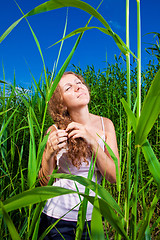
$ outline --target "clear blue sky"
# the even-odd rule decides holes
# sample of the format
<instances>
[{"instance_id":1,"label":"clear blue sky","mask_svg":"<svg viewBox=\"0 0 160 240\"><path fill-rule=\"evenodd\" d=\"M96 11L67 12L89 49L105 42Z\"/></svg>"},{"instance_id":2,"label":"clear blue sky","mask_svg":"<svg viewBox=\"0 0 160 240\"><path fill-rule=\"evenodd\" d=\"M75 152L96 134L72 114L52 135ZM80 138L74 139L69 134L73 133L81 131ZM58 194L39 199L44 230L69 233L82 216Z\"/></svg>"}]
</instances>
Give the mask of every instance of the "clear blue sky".
<instances>
[{"instance_id":1,"label":"clear blue sky","mask_svg":"<svg viewBox=\"0 0 160 240\"><path fill-rule=\"evenodd\" d=\"M17 85L27 87L31 85L31 77L29 68L38 82L42 67L42 61L32 35L24 18L0 45L0 79L3 80L3 71L2 64L4 64L5 76L7 82L13 82L14 71L15 71L16 81ZM114 63L114 55L119 55L120 51L110 36L105 35L97 30L90 30L85 33L70 63L69 67L70 69L72 63L80 67L84 70L87 65L94 65L96 69L104 70L106 63L106 53L109 64ZM67 9L63 8L34 16L28 18L29 21L40 43L46 65L50 71L52 70L54 62L56 61L60 45L59 44L51 48L47 48L51 45L62 38L65 22ZM148 54L144 51L145 47L149 47L148 43L156 43L152 35L145 35L146 33L153 32L160 32L160 22L159 18L160 4L160 0L141 0L141 17L142 39L142 68L144 68L148 62L149 58ZM114 32L118 34L125 43L125 0L104 0L99 10L100 13L110 25ZM0 36L15 21L20 18L22 14L13 0L1 0L0 9ZM83 12L79 9L73 8L69 8L67 34L76 29L84 26L89 18L89 14ZM130 48L136 55L137 49L136 44L137 38L136 21L137 17L136 10L137 3L136 0L130 0ZM46 1L41 0L16 0L25 14L26 13L38 5ZM75 43L77 36L65 41L60 58L59 67L60 67L70 52L74 43ZM96 8L100 2L99 0L86 0L85 2ZM90 22L90 26L102 26L95 18Z\"/></svg>"}]
</instances>

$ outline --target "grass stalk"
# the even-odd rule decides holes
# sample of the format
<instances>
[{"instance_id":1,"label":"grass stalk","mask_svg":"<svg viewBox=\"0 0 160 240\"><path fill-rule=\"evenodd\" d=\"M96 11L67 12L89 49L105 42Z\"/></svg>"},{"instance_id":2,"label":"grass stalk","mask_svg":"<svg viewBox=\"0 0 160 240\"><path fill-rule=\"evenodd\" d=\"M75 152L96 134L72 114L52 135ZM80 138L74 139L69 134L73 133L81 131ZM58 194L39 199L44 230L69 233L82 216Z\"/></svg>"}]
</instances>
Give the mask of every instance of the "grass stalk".
<instances>
[{"instance_id":1,"label":"grass stalk","mask_svg":"<svg viewBox=\"0 0 160 240\"><path fill-rule=\"evenodd\" d=\"M137 58L138 56L137 63L137 121L139 120L141 109L141 26L140 7L140 0L137 0ZM131 239L136 240L137 238L137 211L138 185L139 167L140 152L140 148L138 145L136 151L135 168L134 177L134 181L133 204L132 214L133 218L133 238Z\"/></svg>"},{"instance_id":2,"label":"grass stalk","mask_svg":"<svg viewBox=\"0 0 160 240\"><path fill-rule=\"evenodd\" d=\"M126 187L125 206L125 211L126 229L126 230L128 234L129 226L129 204L130 196L131 174L131 126L129 118L129 116L128 115L127 122L127 176ZM127 99L128 105L131 109L131 93L130 74L130 54L129 52L126 56L126 60L127 78ZM129 0L126 0L126 44L128 48L130 47L129 44Z\"/></svg>"},{"instance_id":3,"label":"grass stalk","mask_svg":"<svg viewBox=\"0 0 160 240\"><path fill-rule=\"evenodd\" d=\"M139 168L139 162L140 152L140 148L138 147L136 151L135 167L134 178L134 183L133 200L132 217L133 223L133 227L132 231L133 231L132 235L132 239L134 240L138 239L136 238L137 232L137 206L138 190L138 184Z\"/></svg>"},{"instance_id":4,"label":"grass stalk","mask_svg":"<svg viewBox=\"0 0 160 240\"><path fill-rule=\"evenodd\" d=\"M138 56L137 63L137 120L139 119L141 110L141 24L140 7L140 0L137 0L137 58Z\"/></svg>"}]
</instances>

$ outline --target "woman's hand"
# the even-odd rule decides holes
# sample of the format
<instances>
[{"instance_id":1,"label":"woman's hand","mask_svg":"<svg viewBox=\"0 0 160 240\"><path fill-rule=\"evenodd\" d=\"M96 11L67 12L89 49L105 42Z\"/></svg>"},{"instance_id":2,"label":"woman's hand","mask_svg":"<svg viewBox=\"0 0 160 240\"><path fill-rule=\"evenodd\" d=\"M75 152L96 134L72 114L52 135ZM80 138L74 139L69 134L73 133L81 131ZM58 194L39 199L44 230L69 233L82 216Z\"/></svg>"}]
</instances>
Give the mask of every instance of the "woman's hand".
<instances>
[{"instance_id":1,"label":"woman's hand","mask_svg":"<svg viewBox=\"0 0 160 240\"><path fill-rule=\"evenodd\" d=\"M47 185L48 182L50 178L49 174L50 176L56 167L56 160L54 157L58 150L62 148L66 147L67 143L67 138L68 134L65 130L61 130L57 129L53 126L51 126L47 131L48 134L50 132L46 146L46 147L43 154L42 161L42 166L39 172L40 184L43 185Z\"/></svg>"},{"instance_id":2,"label":"woman's hand","mask_svg":"<svg viewBox=\"0 0 160 240\"><path fill-rule=\"evenodd\" d=\"M68 133L67 134L66 130L61 130L57 129L55 130L49 134L48 140L47 143L47 151L50 151L48 152L53 153L62 148L66 147L67 143L67 139Z\"/></svg>"},{"instance_id":3,"label":"woman's hand","mask_svg":"<svg viewBox=\"0 0 160 240\"><path fill-rule=\"evenodd\" d=\"M94 137L93 136L87 129L85 126L79 123L75 122L72 122L67 126L66 131L71 133L68 133L68 138L71 138L72 136L73 139L78 138L83 138L86 142L92 146L94 146L92 145L96 143L94 142L96 142Z\"/></svg>"}]
</instances>

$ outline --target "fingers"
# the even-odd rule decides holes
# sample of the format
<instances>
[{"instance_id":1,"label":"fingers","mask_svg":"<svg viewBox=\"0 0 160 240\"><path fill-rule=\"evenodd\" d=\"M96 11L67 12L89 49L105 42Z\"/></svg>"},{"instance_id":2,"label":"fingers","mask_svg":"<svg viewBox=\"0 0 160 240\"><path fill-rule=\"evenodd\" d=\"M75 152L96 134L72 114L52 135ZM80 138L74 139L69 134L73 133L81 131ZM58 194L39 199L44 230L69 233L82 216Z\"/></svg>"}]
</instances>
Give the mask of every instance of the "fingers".
<instances>
[{"instance_id":1,"label":"fingers","mask_svg":"<svg viewBox=\"0 0 160 240\"><path fill-rule=\"evenodd\" d=\"M68 138L72 138L70 137L75 138L83 137L83 133L78 130L73 130L68 134Z\"/></svg>"},{"instance_id":2,"label":"fingers","mask_svg":"<svg viewBox=\"0 0 160 240\"><path fill-rule=\"evenodd\" d=\"M66 130L56 130L51 133L50 134L48 138L47 144L50 150L50 151L54 152L54 151L58 150L67 146L67 139L70 138L74 138L72 139L78 138L82 138L88 142L90 142L90 135L88 131L86 130L85 126L79 123L75 122L71 122L67 127Z\"/></svg>"},{"instance_id":3,"label":"fingers","mask_svg":"<svg viewBox=\"0 0 160 240\"><path fill-rule=\"evenodd\" d=\"M69 123L66 129L67 132L71 130L75 129L79 130L77 129L82 129L83 127L83 125L75 122L71 122L70 125Z\"/></svg>"},{"instance_id":4,"label":"fingers","mask_svg":"<svg viewBox=\"0 0 160 240\"><path fill-rule=\"evenodd\" d=\"M80 138L80 137L85 139L87 136L87 132L85 127L81 124L75 122L71 122L67 127L66 131L70 132L68 134L68 138L72 138L71 137L75 139L76 138Z\"/></svg>"},{"instance_id":5,"label":"fingers","mask_svg":"<svg viewBox=\"0 0 160 240\"><path fill-rule=\"evenodd\" d=\"M68 147L67 146L67 141L64 142L60 143L57 145L58 150L59 149Z\"/></svg>"},{"instance_id":6,"label":"fingers","mask_svg":"<svg viewBox=\"0 0 160 240\"><path fill-rule=\"evenodd\" d=\"M82 138L89 144L93 145L95 142L95 140L92 135L86 128L84 125L74 122L71 122L67 127L66 131L70 132L68 134L68 138L72 138L74 139L78 138Z\"/></svg>"},{"instance_id":7,"label":"fingers","mask_svg":"<svg viewBox=\"0 0 160 240\"><path fill-rule=\"evenodd\" d=\"M48 140L47 142L49 147L54 151L55 151L61 148L66 146L67 142L67 138L68 134L65 130L57 130L53 132L49 135Z\"/></svg>"}]
</instances>

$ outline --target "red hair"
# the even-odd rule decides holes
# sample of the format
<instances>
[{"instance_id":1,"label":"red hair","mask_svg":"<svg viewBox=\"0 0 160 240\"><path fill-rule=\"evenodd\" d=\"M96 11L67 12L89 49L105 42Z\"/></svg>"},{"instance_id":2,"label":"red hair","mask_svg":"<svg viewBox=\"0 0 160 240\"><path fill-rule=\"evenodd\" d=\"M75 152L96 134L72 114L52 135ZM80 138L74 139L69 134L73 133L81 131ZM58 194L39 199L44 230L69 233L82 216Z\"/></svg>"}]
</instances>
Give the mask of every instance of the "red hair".
<instances>
[{"instance_id":1,"label":"red hair","mask_svg":"<svg viewBox=\"0 0 160 240\"><path fill-rule=\"evenodd\" d=\"M58 85L49 102L48 106L49 112L54 122L58 128L59 129L66 129L68 125L68 124L72 122L72 120L66 108L63 103L63 99L61 94L59 85ZM91 157L91 146L87 144L85 140L81 138L74 139L70 138L72 139L68 139L68 150L67 154L68 158L72 161L72 164L78 168L81 166L83 160L84 161L88 163L87 158L87 157ZM81 80L84 85L85 83L83 77L73 72L69 71L70 72L65 72L62 77L69 74L73 74L74 75Z\"/></svg>"}]
</instances>

